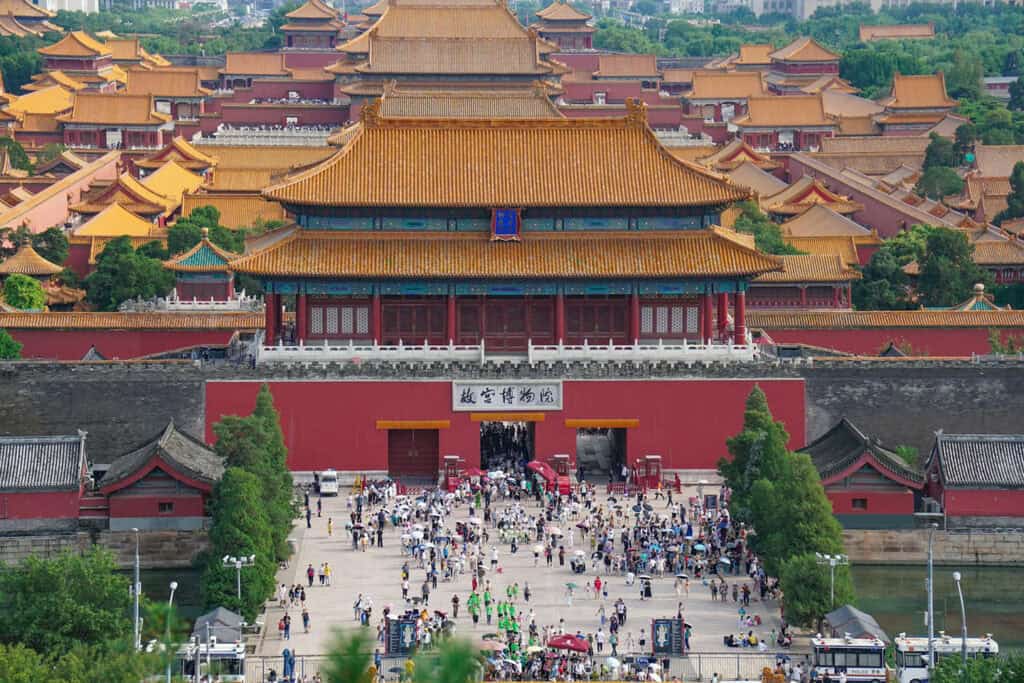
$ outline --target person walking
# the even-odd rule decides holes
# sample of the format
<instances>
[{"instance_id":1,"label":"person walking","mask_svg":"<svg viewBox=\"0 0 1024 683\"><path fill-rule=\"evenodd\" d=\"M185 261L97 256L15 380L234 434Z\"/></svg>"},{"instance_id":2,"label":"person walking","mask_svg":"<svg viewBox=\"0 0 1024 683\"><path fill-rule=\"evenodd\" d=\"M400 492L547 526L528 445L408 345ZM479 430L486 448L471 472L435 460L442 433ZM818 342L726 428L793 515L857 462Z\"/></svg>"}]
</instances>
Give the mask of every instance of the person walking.
<instances>
[{"instance_id":1,"label":"person walking","mask_svg":"<svg viewBox=\"0 0 1024 683\"><path fill-rule=\"evenodd\" d=\"M453 619L457 619L459 610L460 599L457 593L452 598L452 615Z\"/></svg>"},{"instance_id":2,"label":"person walking","mask_svg":"<svg viewBox=\"0 0 1024 683\"><path fill-rule=\"evenodd\" d=\"M333 533L333 518L328 517L327 528L327 532L329 537L332 537Z\"/></svg>"},{"instance_id":3,"label":"person walking","mask_svg":"<svg viewBox=\"0 0 1024 683\"><path fill-rule=\"evenodd\" d=\"M312 587L314 581L315 575L315 571L312 564L309 564L306 572L307 574L308 586Z\"/></svg>"},{"instance_id":4,"label":"person walking","mask_svg":"<svg viewBox=\"0 0 1024 683\"><path fill-rule=\"evenodd\" d=\"M325 561L324 566L325 582L328 587L332 585L332 569L329 564Z\"/></svg>"},{"instance_id":5,"label":"person walking","mask_svg":"<svg viewBox=\"0 0 1024 683\"><path fill-rule=\"evenodd\" d=\"M302 610L302 620L305 634L310 632L310 616L308 611L305 607Z\"/></svg>"},{"instance_id":6,"label":"person walking","mask_svg":"<svg viewBox=\"0 0 1024 683\"><path fill-rule=\"evenodd\" d=\"M284 640L290 640L290 634L291 620L290 615L286 613L284 616Z\"/></svg>"},{"instance_id":7,"label":"person walking","mask_svg":"<svg viewBox=\"0 0 1024 683\"><path fill-rule=\"evenodd\" d=\"M308 506L305 509L305 514L307 525L307 529L311 529L311 519L312 515L311 510Z\"/></svg>"},{"instance_id":8,"label":"person walking","mask_svg":"<svg viewBox=\"0 0 1024 683\"><path fill-rule=\"evenodd\" d=\"M424 580L424 581L421 587L421 597L423 605L429 605L430 585L429 580Z\"/></svg>"}]
</instances>

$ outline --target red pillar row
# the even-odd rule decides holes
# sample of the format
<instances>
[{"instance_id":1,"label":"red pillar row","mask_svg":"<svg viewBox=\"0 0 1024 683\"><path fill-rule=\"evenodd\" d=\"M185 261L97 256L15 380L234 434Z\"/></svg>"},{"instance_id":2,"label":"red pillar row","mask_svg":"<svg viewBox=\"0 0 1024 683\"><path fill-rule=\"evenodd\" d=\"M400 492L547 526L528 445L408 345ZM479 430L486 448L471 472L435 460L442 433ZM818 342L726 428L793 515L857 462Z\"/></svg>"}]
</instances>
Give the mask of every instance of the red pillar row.
<instances>
[{"instance_id":1,"label":"red pillar row","mask_svg":"<svg viewBox=\"0 0 1024 683\"><path fill-rule=\"evenodd\" d=\"M630 335L629 339L630 343L638 343L641 333L640 326L640 302L638 292L634 291L630 296Z\"/></svg>"},{"instance_id":2,"label":"red pillar row","mask_svg":"<svg viewBox=\"0 0 1024 683\"><path fill-rule=\"evenodd\" d=\"M728 293L720 292L717 296L717 319L718 337L723 340L727 337L728 303Z\"/></svg>"},{"instance_id":3,"label":"red pillar row","mask_svg":"<svg viewBox=\"0 0 1024 683\"><path fill-rule=\"evenodd\" d=\"M745 292L738 292L735 296L734 327L734 340L736 344L745 344L746 340L745 309Z\"/></svg>"},{"instance_id":4,"label":"red pillar row","mask_svg":"<svg viewBox=\"0 0 1024 683\"><path fill-rule=\"evenodd\" d=\"M296 342L300 343L304 342L307 336L308 320L308 301L306 293L301 293L296 295L296 321L295 332Z\"/></svg>"},{"instance_id":5,"label":"red pillar row","mask_svg":"<svg viewBox=\"0 0 1024 683\"><path fill-rule=\"evenodd\" d=\"M562 343L565 338L565 304L564 293L560 291L556 294L555 305L555 339L556 343Z\"/></svg>"},{"instance_id":6,"label":"red pillar row","mask_svg":"<svg viewBox=\"0 0 1024 683\"><path fill-rule=\"evenodd\" d=\"M375 343L379 345L382 343L382 315L381 298L379 293L374 293L372 299L372 308L371 313L373 334Z\"/></svg>"},{"instance_id":7,"label":"red pillar row","mask_svg":"<svg viewBox=\"0 0 1024 683\"><path fill-rule=\"evenodd\" d=\"M447 298L447 334L449 343L455 343L457 339L456 314L456 298L454 294L449 294Z\"/></svg>"}]
</instances>

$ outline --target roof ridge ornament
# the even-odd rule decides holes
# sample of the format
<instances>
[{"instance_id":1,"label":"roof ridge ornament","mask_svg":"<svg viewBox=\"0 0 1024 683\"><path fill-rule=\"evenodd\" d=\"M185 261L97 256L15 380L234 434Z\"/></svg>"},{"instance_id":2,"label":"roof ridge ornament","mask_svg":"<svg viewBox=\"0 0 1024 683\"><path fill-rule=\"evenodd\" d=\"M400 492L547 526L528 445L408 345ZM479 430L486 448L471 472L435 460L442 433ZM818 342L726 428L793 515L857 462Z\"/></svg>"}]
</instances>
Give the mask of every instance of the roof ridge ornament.
<instances>
[{"instance_id":1,"label":"roof ridge ornament","mask_svg":"<svg viewBox=\"0 0 1024 683\"><path fill-rule=\"evenodd\" d=\"M647 111L647 104L638 98L628 97L625 102L627 113L625 119L627 125L646 127L648 124Z\"/></svg>"},{"instance_id":2,"label":"roof ridge ornament","mask_svg":"<svg viewBox=\"0 0 1024 683\"><path fill-rule=\"evenodd\" d=\"M365 129L366 128L376 127L380 125L382 117L381 110L380 99L376 99L371 103L364 105L360 111L360 119Z\"/></svg>"}]
</instances>

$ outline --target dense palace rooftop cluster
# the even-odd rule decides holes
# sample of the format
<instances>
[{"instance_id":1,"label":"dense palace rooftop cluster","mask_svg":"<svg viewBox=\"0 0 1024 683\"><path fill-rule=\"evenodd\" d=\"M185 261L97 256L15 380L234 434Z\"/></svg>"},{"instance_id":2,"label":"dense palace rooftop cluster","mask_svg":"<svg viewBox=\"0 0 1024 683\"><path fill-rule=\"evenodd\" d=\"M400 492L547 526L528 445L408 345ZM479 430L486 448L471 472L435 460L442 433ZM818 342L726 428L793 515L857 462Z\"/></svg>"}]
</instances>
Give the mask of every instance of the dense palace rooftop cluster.
<instances>
[{"instance_id":1,"label":"dense palace rooftop cluster","mask_svg":"<svg viewBox=\"0 0 1024 683\"><path fill-rule=\"evenodd\" d=\"M919 223L958 230L972 242L975 260L999 283L1024 282L1024 251L1019 222L989 223L1005 206L1013 163L1024 158L1022 147L978 145L961 195L936 201L913 192L931 134L951 138L962 123L941 74L894 77L889 94L872 101L839 76L839 56L810 37L783 46L749 45L697 68L679 68L652 55L617 54L593 49L591 16L559 0L542 9L528 28L496 0L385 0L347 16L320 0L310 0L287 15L280 51L225 54L219 66L149 53L136 38L71 31L38 50L46 67L19 94L3 93L0 126L32 155L57 142L65 150L26 173L0 157L0 226L38 233L59 225L71 242L67 263L53 265L26 244L0 265L0 277L21 273L43 281L49 312L6 312L0 324L25 345L24 357L135 357L230 341L225 331L262 335L264 344L455 345L517 355L535 346L567 344L804 345L869 355L895 343L906 350L935 355L986 353L990 329L1009 335L1023 322L1018 312L1000 308L983 289L950 310L852 311L851 287L884 241ZM61 284L62 266L86 277L111 239L127 235L134 247L167 240L168 228L207 205L218 209L221 224L234 231L272 224L234 254L209 238L164 263L177 277L173 296L116 314L90 313L82 290ZM776 222L795 255L761 254L750 235L733 229L745 200ZM0 33L45 35L60 31L50 13L24 0L2 0ZM863 27L862 41L928 36L930 27ZM236 293L236 274L259 281L263 301Z\"/></svg>"}]
</instances>

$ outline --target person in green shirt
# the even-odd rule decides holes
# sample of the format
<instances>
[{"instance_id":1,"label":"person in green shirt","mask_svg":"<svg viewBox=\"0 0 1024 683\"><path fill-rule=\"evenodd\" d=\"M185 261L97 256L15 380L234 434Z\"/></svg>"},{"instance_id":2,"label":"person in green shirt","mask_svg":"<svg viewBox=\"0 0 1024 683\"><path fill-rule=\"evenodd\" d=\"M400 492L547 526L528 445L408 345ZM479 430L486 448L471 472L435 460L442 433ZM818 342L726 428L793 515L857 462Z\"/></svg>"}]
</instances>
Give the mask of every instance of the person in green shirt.
<instances>
[{"instance_id":1,"label":"person in green shirt","mask_svg":"<svg viewBox=\"0 0 1024 683\"><path fill-rule=\"evenodd\" d=\"M494 611L493 604L490 602L486 602L485 607L486 621L487 625L491 625Z\"/></svg>"},{"instance_id":2,"label":"person in green shirt","mask_svg":"<svg viewBox=\"0 0 1024 683\"><path fill-rule=\"evenodd\" d=\"M472 592L467 601L467 610L469 611L475 627L479 620L480 604L480 598L476 591Z\"/></svg>"}]
</instances>

